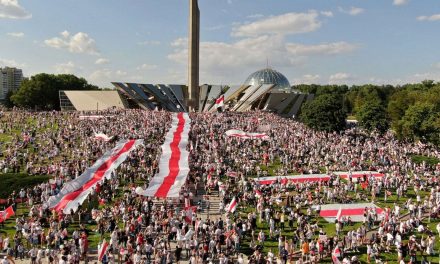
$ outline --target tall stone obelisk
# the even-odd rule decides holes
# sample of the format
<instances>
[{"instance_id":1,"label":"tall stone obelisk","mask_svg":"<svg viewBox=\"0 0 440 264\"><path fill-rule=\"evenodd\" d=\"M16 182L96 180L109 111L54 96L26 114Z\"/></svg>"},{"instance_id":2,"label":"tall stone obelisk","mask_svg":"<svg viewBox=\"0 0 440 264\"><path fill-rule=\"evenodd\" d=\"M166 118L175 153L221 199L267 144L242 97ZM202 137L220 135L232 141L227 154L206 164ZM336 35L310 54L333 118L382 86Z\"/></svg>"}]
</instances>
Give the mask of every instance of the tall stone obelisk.
<instances>
[{"instance_id":1,"label":"tall stone obelisk","mask_svg":"<svg viewBox=\"0 0 440 264\"><path fill-rule=\"evenodd\" d=\"M196 111L198 107L199 93L199 54L200 32L200 13L198 5L198 0L189 0L190 7L189 8L189 32L188 41L189 39L188 48L188 91L187 106L189 111Z\"/></svg>"}]
</instances>

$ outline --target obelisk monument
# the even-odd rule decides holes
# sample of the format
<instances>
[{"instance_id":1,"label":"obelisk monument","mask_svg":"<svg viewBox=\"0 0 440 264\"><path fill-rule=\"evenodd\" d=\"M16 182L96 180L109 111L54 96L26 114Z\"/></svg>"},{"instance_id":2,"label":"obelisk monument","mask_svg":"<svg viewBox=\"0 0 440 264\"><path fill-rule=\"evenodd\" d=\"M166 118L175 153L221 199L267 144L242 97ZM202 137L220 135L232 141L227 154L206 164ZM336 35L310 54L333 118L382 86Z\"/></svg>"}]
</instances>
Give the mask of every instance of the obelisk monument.
<instances>
[{"instance_id":1,"label":"obelisk monument","mask_svg":"<svg viewBox=\"0 0 440 264\"><path fill-rule=\"evenodd\" d=\"M189 8L189 17L188 56L188 94L187 103L188 111L197 111L198 106L199 94L199 54L200 32L200 13L198 5L198 0L189 0L190 7Z\"/></svg>"}]
</instances>

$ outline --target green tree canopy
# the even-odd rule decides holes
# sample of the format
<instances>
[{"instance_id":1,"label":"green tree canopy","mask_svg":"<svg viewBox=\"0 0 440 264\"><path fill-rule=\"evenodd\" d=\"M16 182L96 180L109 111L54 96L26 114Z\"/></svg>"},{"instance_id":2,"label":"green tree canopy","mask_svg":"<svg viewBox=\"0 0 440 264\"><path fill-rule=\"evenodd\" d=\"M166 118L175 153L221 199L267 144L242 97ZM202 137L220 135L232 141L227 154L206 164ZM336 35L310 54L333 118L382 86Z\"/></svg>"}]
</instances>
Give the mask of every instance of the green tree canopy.
<instances>
[{"instance_id":1,"label":"green tree canopy","mask_svg":"<svg viewBox=\"0 0 440 264\"><path fill-rule=\"evenodd\" d=\"M399 136L406 139L411 140L420 140L423 142L431 142L435 144L439 144L440 140L440 113L436 107L436 106L429 103L424 103L418 102L407 109L404 116L400 122L400 126L398 132Z\"/></svg>"},{"instance_id":2,"label":"green tree canopy","mask_svg":"<svg viewBox=\"0 0 440 264\"><path fill-rule=\"evenodd\" d=\"M343 107L343 99L341 95L335 94L324 94L304 104L301 109L300 118L306 125L312 128L323 131L339 131L345 128L347 115Z\"/></svg>"},{"instance_id":3,"label":"green tree canopy","mask_svg":"<svg viewBox=\"0 0 440 264\"><path fill-rule=\"evenodd\" d=\"M60 110L59 99L59 90L94 90L98 89L97 87L89 84L87 82L84 78L79 78L70 74L63 74L57 75L41 73L33 76L29 79L23 81L19 89L10 97L13 104L20 107L44 110Z\"/></svg>"},{"instance_id":4,"label":"green tree canopy","mask_svg":"<svg viewBox=\"0 0 440 264\"><path fill-rule=\"evenodd\" d=\"M371 100L366 102L362 105L358 111L356 116L360 126L370 131L373 130L377 130L382 133L387 131L389 127L389 123L387 115L386 109L380 101L375 100Z\"/></svg>"}]
</instances>

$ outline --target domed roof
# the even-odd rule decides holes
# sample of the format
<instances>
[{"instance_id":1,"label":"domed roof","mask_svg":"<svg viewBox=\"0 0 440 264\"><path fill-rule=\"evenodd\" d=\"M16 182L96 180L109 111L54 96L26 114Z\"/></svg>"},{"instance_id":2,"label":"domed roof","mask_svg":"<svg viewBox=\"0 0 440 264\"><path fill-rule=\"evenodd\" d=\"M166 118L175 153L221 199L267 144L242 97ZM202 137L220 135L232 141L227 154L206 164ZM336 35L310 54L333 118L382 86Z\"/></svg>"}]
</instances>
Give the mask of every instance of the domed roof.
<instances>
[{"instance_id":1,"label":"domed roof","mask_svg":"<svg viewBox=\"0 0 440 264\"><path fill-rule=\"evenodd\" d=\"M247 85L253 85L272 84L276 84L275 90L290 90L291 86L287 78L281 73L277 71L270 68L266 68L261 70L260 70L253 73L247 78L244 84Z\"/></svg>"}]
</instances>

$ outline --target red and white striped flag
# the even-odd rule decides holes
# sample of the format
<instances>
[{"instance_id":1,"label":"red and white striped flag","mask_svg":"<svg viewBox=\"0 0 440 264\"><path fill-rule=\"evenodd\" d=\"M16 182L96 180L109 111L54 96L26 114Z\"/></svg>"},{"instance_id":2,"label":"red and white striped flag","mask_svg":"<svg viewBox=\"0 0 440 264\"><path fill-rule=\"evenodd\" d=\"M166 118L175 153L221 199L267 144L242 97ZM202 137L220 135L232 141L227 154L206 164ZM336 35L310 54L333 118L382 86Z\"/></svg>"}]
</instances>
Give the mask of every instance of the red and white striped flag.
<instances>
[{"instance_id":1,"label":"red and white striped flag","mask_svg":"<svg viewBox=\"0 0 440 264\"><path fill-rule=\"evenodd\" d=\"M341 263L338 258L341 256L341 252L338 246L332 251L332 258L333 264L339 264Z\"/></svg>"},{"instance_id":2,"label":"red and white striped flag","mask_svg":"<svg viewBox=\"0 0 440 264\"><path fill-rule=\"evenodd\" d=\"M222 107L223 109L224 105L224 95L221 95L220 97L216 99L215 103L215 107L216 109Z\"/></svg>"},{"instance_id":3,"label":"red and white striped flag","mask_svg":"<svg viewBox=\"0 0 440 264\"><path fill-rule=\"evenodd\" d=\"M95 189L98 185L111 176L112 171L119 167L120 164L125 161L131 151L132 151L138 146L143 144L143 140L125 140L119 142L113 149L108 151L80 176L64 185L61 191L56 195L50 197L46 203L47 207L51 209L54 209L59 212L62 211L66 214L70 214L72 209L75 213L78 208Z\"/></svg>"},{"instance_id":4,"label":"red and white striped flag","mask_svg":"<svg viewBox=\"0 0 440 264\"><path fill-rule=\"evenodd\" d=\"M202 222L201 220L196 220L195 225L195 231L197 232Z\"/></svg>"},{"instance_id":5,"label":"red and white striped flag","mask_svg":"<svg viewBox=\"0 0 440 264\"><path fill-rule=\"evenodd\" d=\"M113 137L110 137L103 133L95 133L94 136L95 139L98 140L102 140L106 142L110 141Z\"/></svg>"},{"instance_id":6,"label":"red and white striped flag","mask_svg":"<svg viewBox=\"0 0 440 264\"><path fill-rule=\"evenodd\" d=\"M212 175L210 171L209 174L207 176L207 182L210 183L212 179Z\"/></svg>"},{"instance_id":7,"label":"red and white striped flag","mask_svg":"<svg viewBox=\"0 0 440 264\"><path fill-rule=\"evenodd\" d=\"M342 216L342 207L340 206L336 216L336 220L339 222Z\"/></svg>"},{"instance_id":8,"label":"red and white striped flag","mask_svg":"<svg viewBox=\"0 0 440 264\"><path fill-rule=\"evenodd\" d=\"M191 203L189 198L185 198L185 208L187 208L191 206Z\"/></svg>"},{"instance_id":9,"label":"red and white striped flag","mask_svg":"<svg viewBox=\"0 0 440 264\"><path fill-rule=\"evenodd\" d=\"M234 171L230 171L225 174L229 177L235 178L238 177L238 173Z\"/></svg>"},{"instance_id":10,"label":"red and white striped flag","mask_svg":"<svg viewBox=\"0 0 440 264\"><path fill-rule=\"evenodd\" d=\"M196 212L197 208L196 206L192 206L185 208L185 220L187 223L191 223L192 221L193 214Z\"/></svg>"},{"instance_id":11,"label":"red and white striped flag","mask_svg":"<svg viewBox=\"0 0 440 264\"><path fill-rule=\"evenodd\" d=\"M98 260L101 261L102 261L102 260L108 249L108 245L109 245L107 241L104 238L104 240L100 246L98 250Z\"/></svg>"},{"instance_id":12,"label":"red and white striped flag","mask_svg":"<svg viewBox=\"0 0 440 264\"><path fill-rule=\"evenodd\" d=\"M140 187L136 189L136 194L150 197L171 198L178 198L182 187L186 181L189 171L189 164L188 162L189 152L186 148L189 142L189 133L191 126L191 120L188 113L173 113L171 127L168 131L165 137L165 140L162 146L162 154L159 161L159 171L151 180L148 188L145 190Z\"/></svg>"},{"instance_id":13,"label":"red and white striped flag","mask_svg":"<svg viewBox=\"0 0 440 264\"><path fill-rule=\"evenodd\" d=\"M228 204L227 208L227 212L232 213L234 213L237 207L237 203L238 204L235 196L229 204Z\"/></svg>"},{"instance_id":14,"label":"red and white striped flag","mask_svg":"<svg viewBox=\"0 0 440 264\"><path fill-rule=\"evenodd\" d=\"M15 214L15 213L12 206L9 206L6 210L2 211L0 211L0 223L5 221Z\"/></svg>"},{"instance_id":15,"label":"red and white striped flag","mask_svg":"<svg viewBox=\"0 0 440 264\"><path fill-rule=\"evenodd\" d=\"M256 190L255 193L255 197L259 198L262 197L262 194L260 190Z\"/></svg>"}]
</instances>

